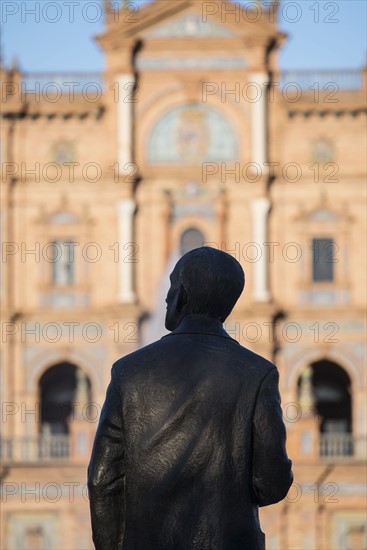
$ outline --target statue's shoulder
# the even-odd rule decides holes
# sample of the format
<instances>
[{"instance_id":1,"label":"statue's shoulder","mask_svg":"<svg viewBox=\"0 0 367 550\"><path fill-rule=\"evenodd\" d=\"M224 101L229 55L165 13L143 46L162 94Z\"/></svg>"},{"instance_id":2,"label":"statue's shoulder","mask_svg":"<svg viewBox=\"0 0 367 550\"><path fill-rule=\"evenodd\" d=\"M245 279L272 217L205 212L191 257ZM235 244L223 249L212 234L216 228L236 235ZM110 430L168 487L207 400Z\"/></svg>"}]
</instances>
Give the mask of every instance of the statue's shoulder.
<instances>
[{"instance_id":1,"label":"statue's shoulder","mask_svg":"<svg viewBox=\"0 0 367 550\"><path fill-rule=\"evenodd\" d=\"M264 374L266 374L273 370L277 370L276 365L272 362L264 357L256 353L241 345L239 347L239 353L242 355L245 362L253 365Z\"/></svg>"},{"instance_id":2,"label":"statue's shoulder","mask_svg":"<svg viewBox=\"0 0 367 550\"><path fill-rule=\"evenodd\" d=\"M162 345L162 340L157 341L136 350L118 359L113 365L113 370L117 375L122 371L126 371L137 366L141 366L143 364L147 361L151 362L153 357L159 352Z\"/></svg>"}]
</instances>

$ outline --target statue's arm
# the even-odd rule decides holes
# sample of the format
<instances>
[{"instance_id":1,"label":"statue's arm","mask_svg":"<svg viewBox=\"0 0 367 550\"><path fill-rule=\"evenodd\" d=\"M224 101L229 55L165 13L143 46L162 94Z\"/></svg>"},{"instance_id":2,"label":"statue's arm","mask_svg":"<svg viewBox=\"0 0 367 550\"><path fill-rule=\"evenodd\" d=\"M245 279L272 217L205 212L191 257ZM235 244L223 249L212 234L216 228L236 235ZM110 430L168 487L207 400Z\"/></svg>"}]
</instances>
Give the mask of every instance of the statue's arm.
<instances>
[{"instance_id":1,"label":"statue's arm","mask_svg":"<svg viewBox=\"0 0 367 550\"><path fill-rule=\"evenodd\" d=\"M253 478L252 482L255 498L259 506L266 506L277 502L285 498L293 481L292 461L288 458L285 445L286 441L286 431L282 416L281 401L279 390L279 371L274 367L266 376L261 385L255 408L253 426Z\"/></svg>"},{"instance_id":2,"label":"statue's arm","mask_svg":"<svg viewBox=\"0 0 367 550\"><path fill-rule=\"evenodd\" d=\"M91 458L88 468L88 488L90 504L93 540L96 550L121 550L123 539L124 511L124 440L123 442L121 399L113 366L111 373L111 380L107 390L106 397L101 413L99 423L95 437Z\"/></svg>"}]
</instances>

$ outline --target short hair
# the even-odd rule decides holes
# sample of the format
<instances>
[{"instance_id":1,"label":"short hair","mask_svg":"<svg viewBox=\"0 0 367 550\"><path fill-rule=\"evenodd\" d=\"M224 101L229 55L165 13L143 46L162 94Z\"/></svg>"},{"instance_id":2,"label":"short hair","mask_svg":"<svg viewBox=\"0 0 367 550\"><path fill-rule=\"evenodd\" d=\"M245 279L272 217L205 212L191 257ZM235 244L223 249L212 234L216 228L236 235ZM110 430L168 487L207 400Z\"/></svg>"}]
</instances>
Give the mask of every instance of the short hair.
<instances>
[{"instance_id":1,"label":"short hair","mask_svg":"<svg viewBox=\"0 0 367 550\"><path fill-rule=\"evenodd\" d=\"M202 246L187 253L177 262L178 275L179 281L187 293L186 314L197 314L217 319L223 322L229 315L241 294L244 288L245 280L244 272L239 262L229 254L211 247Z\"/></svg>"}]
</instances>

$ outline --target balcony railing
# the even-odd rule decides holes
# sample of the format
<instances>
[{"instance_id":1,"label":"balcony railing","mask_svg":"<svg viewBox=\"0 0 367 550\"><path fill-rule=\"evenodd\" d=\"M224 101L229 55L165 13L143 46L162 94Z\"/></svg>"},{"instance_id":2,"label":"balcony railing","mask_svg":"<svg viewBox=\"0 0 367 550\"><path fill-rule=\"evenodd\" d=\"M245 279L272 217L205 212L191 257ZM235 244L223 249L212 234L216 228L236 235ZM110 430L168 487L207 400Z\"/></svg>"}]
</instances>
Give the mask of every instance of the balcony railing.
<instances>
[{"instance_id":1,"label":"balcony railing","mask_svg":"<svg viewBox=\"0 0 367 550\"><path fill-rule=\"evenodd\" d=\"M1 462L5 464L30 463L35 462L48 463L56 461L58 462L82 462L90 456L93 434L88 431L79 430L71 434L49 435L43 435L34 437L2 438L0 444L0 452Z\"/></svg>"},{"instance_id":2,"label":"balcony railing","mask_svg":"<svg viewBox=\"0 0 367 550\"><path fill-rule=\"evenodd\" d=\"M42 72L38 73L28 72L22 74L22 92L31 94L39 93L44 94L47 99L48 94L65 94L70 95L78 93L95 96L97 92L103 93L105 87L104 78L102 73L90 72L83 73L79 72L71 72L51 73ZM336 86L338 90L361 90L363 87L363 71L356 69L346 69L344 70L289 70L281 71L280 76L280 86L283 87L288 84L292 83L304 90L309 90L310 92L321 91L329 92L336 91L331 88L326 87L331 84Z\"/></svg>"},{"instance_id":3,"label":"balcony railing","mask_svg":"<svg viewBox=\"0 0 367 550\"><path fill-rule=\"evenodd\" d=\"M22 93L41 94L47 99L48 95L57 95L62 94L72 96L75 94L84 94L88 99L90 95L94 98L103 92L104 86L104 79L102 73L74 73L70 72L60 73L34 73L28 72L22 74Z\"/></svg>"},{"instance_id":4,"label":"balcony railing","mask_svg":"<svg viewBox=\"0 0 367 550\"><path fill-rule=\"evenodd\" d=\"M348 433L346 434L320 434L320 457L335 458L351 457L358 458L364 458L366 455L366 438L354 436L353 434Z\"/></svg>"},{"instance_id":5,"label":"balcony railing","mask_svg":"<svg viewBox=\"0 0 367 550\"><path fill-rule=\"evenodd\" d=\"M78 458L88 457L90 453L90 449L91 438L85 437L87 434L79 433L77 438L72 438L68 435L51 435L35 437L10 438L1 440L0 450L1 462L5 464L36 462L68 461ZM339 458L365 459L367 453L366 438L348 433L349 434L320 434L319 454L320 458L334 459Z\"/></svg>"},{"instance_id":6,"label":"balcony railing","mask_svg":"<svg viewBox=\"0 0 367 550\"><path fill-rule=\"evenodd\" d=\"M49 435L47 436L18 438L6 439L1 439L1 458L4 463L31 462L41 460L68 459L71 453L70 444L70 437L67 435Z\"/></svg>"},{"instance_id":7,"label":"balcony railing","mask_svg":"<svg viewBox=\"0 0 367 550\"><path fill-rule=\"evenodd\" d=\"M291 83L299 87L304 90L310 90L310 92L323 91L330 93L339 90L358 90L363 88L363 73L359 70L352 69L350 70L322 70L324 71L289 70L281 72L280 82L281 88ZM338 88L327 87L329 84L336 86Z\"/></svg>"}]
</instances>

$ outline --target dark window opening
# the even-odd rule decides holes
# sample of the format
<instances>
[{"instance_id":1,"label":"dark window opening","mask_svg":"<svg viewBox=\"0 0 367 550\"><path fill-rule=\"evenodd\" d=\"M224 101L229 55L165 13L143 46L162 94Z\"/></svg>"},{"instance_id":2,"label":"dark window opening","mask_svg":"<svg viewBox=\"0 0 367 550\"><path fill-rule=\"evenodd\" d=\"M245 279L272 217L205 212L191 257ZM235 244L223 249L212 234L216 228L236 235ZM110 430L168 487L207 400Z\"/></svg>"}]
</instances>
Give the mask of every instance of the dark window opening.
<instances>
[{"instance_id":1,"label":"dark window opening","mask_svg":"<svg viewBox=\"0 0 367 550\"><path fill-rule=\"evenodd\" d=\"M78 387L78 381L77 377L78 371L78 367L68 362L64 362L49 368L43 375L40 380L41 414L41 420L42 432L51 435L65 435L69 433L69 425L73 420L74 403L79 400L77 399ZM86 377L88 400L91 401L91 387L89 379Z\"/></svg>"},{"instance_id":2,"label":"dark window opening","mask_svg":"<svg viewBox=\"0 0 367 550\"><path fill-rule=\"evenodd\" d=\"M334 264L337 260L335 255L336 251L336 247L332 238L317 238L312 240L312 277L314 282L325 281L334 281Z\"/></svg>"},{"instance_id":3,"label":"dark window opening","mask_svg":"<svg viewBox=\"0 0 367 550\"><path fill-rule=\"evenodd\" d=\"M310 365L312 370L311 381L311 398L314 404L313 406L319 422L320 438L320 456L331 456L340 457L353 455L354 451L354 446L352 434L352 407L351 382L349 377L345 370L338 365L328 360L320 360ZM300 397L300 392L302 380L302 375L298 382L298 391Z\"/></svg>"}]
</instances>

